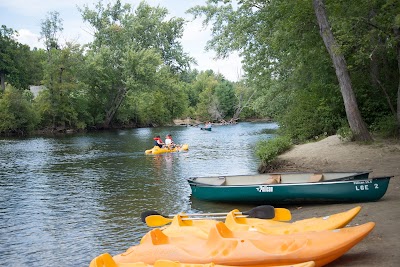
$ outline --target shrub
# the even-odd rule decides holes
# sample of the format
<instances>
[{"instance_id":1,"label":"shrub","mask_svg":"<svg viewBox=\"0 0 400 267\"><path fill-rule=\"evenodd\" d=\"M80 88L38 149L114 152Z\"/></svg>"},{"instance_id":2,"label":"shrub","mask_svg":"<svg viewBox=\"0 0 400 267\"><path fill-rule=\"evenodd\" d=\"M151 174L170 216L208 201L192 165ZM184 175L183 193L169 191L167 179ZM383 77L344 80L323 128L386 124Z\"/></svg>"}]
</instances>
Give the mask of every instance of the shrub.
<instances>
[{"instance_id":1,"label":"shrub","mask_svg":"<svg viewBox=\"0 0 400 267\"><path fill-rule=\"evenodd\" d=\"M271 139L258 142L256 148L256 155L261 159L261 164L259 170L263 169L266 170L270 170L274 168L275 164L275 160L277 157L279 155L290 149L292 145L291 139L287 136L278 136L278 137Z\"/></svg>"},{"instance_id":2,"label":"shrub","mask_svg":"<svg viewBox=\"0 0 400 267\"><path fill-rule=\"evenodd\" d=\"M28 95L16 89L12 88L8 88L0 97L0 134L12 134L25 135L32 131L36 126L38 122L38 118L37 114L33 108Z\"/></svg>"},{"instance_id":3,"label":"shrub","mask_svg":"<svg viewBox=\"0 0 400 267\"><path fill-rule=\"evenodd\" d=\"M343 120L342 122L342 126L337 130L337 135L339 136L340 140L345 141L354 141L354 135L352 131L347 122L348 121Z\"/></svg>"},{"instance_id":4,"label":"shrub","mask_svg":"<svg viewBox=\"0 0 400 267\"><path fill-rule=\"evenodd\" d=\"M398 137L398 127L395 116L391 115L390 115L383 117L379 118L379 120L374 122L371 126L372 131L378 135L384 138Z\"/></svg>"}]
</instances>

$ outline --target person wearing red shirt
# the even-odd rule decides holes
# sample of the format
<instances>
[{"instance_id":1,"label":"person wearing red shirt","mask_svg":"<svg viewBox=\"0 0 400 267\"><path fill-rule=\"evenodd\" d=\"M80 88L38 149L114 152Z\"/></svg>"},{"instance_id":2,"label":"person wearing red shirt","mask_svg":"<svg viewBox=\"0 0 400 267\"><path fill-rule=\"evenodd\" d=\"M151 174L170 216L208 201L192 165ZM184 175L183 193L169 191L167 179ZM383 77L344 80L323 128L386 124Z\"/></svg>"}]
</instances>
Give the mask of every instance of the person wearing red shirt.
<instances>
[{"instance_id":1,"label":"person wearing red shirt","mask_svg":"<svg viewBox=\"0 0 400 267\"><path fill-rule=\"evenodd\" d=\"M154 143L155 146L159 146L161 148L163 147L164 143L158 134L154 139L153 137Z\"/></svg>"}]
</instances>

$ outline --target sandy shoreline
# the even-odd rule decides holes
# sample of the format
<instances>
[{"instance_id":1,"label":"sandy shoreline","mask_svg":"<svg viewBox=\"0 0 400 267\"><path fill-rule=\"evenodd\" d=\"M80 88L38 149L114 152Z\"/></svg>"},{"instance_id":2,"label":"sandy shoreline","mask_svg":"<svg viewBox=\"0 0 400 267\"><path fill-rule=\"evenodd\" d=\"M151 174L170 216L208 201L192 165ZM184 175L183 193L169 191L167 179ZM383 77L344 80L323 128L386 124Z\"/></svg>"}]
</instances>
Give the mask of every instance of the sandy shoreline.
<instances>
[{"instance_id":1,"label":"sandy shoreline","mask_svg":"<svg viewBox=\"0 0 400 267\"><path fill-rule=\"evenodd\" d=\"M332 267L345 266L361 267L392 266L398 266L400 261L400 233L399 229L400 219L400 142L378 141L368 145L351 142L343 142L336 136L330 136L320 141L296 146L278 158L286 163L277 171L371 171L370 177L387 176L393 176L390 182L388 190L383 198L376 202L367 203L312 205L295 206L287 207L292 211L293 221L313 217L318 217L344 211L357 206L362 206L360 213L349 225L357 225L372 221L376 223L375 229L362 241L343 256L326 266Z\"/></svg>"}]
</instances>

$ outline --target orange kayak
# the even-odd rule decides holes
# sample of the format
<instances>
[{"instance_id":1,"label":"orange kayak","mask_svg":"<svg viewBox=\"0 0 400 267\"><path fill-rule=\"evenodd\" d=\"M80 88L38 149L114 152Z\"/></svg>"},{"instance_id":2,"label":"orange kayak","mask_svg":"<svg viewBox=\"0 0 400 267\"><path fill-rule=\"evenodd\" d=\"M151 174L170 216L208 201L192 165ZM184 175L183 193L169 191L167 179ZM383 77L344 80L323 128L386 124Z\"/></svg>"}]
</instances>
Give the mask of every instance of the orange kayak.
<instances>
[{"instance_id":1,"label":"orange kayak","mask_svg":"<svg viewBox=\"0 0 400 267\"><path fill-rule=\"evenodd\" d=\"M174 261L164 260L159 260L154 263L154 265L149 265L142 262L128 263L121 263L119 264L115 262L110 254L106 253L99 256L92 260L89 267L154 267L211 267L239 267L237 266L232 266L218 265L213 263L203 264L198 264L182 263ZM315 263L312 261L293 265L280 265L275 267L314 267ZM263 267L263 265L252 266L251 265L247 266L248 267ZM269 265L268 265L268 267L273 267Z\"/></svg>"},{"instance_id":2,"label":"orange kayak","mask_svg":"<svg viewBox=\"0 0 400 267\"><path fill-rule=\"evenodd\" d=\"M307 232L284 235L274 235L253 231L230 231L223 222L219 222L210 229L208 238L206 239L195 236L186 236L168 237L159 229L155 229L147 233L142 240L141 244L129 248L126 252L112 257L117 264L126 263L143 262L147 264L152 264L161 259L188 263L203 264L212 262L216 264L227 265L260 265L267 266L296 264L314 260L316 266L322 266L340 257L369 234L373 230L375 223L371 222L358 226L331 230Z\"/></svg>"},{"instance_id":3,"label":"orange kayak","mask_svg":"<svg viewBox=\"0 0 400 267\"><path fill-rule=\"evenodd\" d=\"M239 218L234 214L239 210L234 210L228 213L225 220L225 223L228 228L233 231L256 231L269 234L289 234L301 232L331 230L341 228L347 225L360 211L362 207L358 206L347 211L327 216L307 219L291 222L286 222L271 220L252 218ZM189 220L183 215L176 215L169 226L163 228L163 233L170 237L175 236L190 236L194 235L198 237L208 238L208 234L211 228L219 222L214 220Z\"/></svg>"},{"instance_id":4,"label":"orange kayak","mask_svg":"<svg viewBox=\"0 0 400 267\"><path fill-rule=\"evenodd\" d=\"M292 223L279 221L258 219L254 218L237 218L233 213L229 213L225 221L228 228L234 231L257 231L270 234L289 234L301 232L316 231L331 230L345 227L360 211L362 207L358 206L347 211L327 216L310 218L293 222Z\"/></svg>"}]
</instances>

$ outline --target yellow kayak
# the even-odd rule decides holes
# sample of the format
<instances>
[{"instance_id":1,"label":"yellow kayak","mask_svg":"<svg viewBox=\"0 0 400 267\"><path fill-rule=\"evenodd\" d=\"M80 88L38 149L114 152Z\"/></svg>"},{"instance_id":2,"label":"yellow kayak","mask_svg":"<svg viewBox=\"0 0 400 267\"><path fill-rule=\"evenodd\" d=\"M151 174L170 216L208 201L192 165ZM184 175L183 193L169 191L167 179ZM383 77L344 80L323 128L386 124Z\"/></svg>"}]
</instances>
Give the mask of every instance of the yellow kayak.
<instances>
[{"instance_id":1,"label":"yellow kayak","mask_svg":"<svg viewBox=\"0 0 400 267\"><path fill-rule=\"evenodd\" d=\"M362 207L358 206L347 211L327 216L307 219L291 222L285 222L274 220L251 218L239 218L234 214L239 210L234 210L228 213L225 220L226 226L232 231L255 231L270 234L289 234L302 232L330 230L341 228L347 225L360 211ZM168 236L190 236L194 235L201 238L208 238L209 230L218 223L218 221L212 220L189 220L183 215L176 215L169 226L162 229L164 234Z\"/></svg>"},{"instance_id":2,"label":"yellow kayak","mask_svg":"<svg viewBox=\"0 0 400 267\"><path fill-rule=\"evenodd\" d=\"M267 266L296 264L314 260L316 266L324 266L341 256L367 236L375 228L375 223L371 222L362 225L332 230L306 232L283 235L272 235L254 231L230 231L223 222L219 222L211 228L207 239L191 236L168 237L159 229L155 229L146 234L141 243L130 248L125 252L113 257L114 261L119 264L126 263L143 262L147 264L153 264L160 259L197 264L204 264L211 263L225 265L262 265Z\"/></svg>"},{"instance_id":3,"label":"yellow kayak","mask_svg":"<svg viewBox=\"0 0 400 267\"><path fill-rule=\"evenodd\" d=\"M113 259L111 255L106 253L97 257L92 260L89 267L154 267L212 267L240 267L238 266L230 266L214 264L214 263L201 264L181 263L176 261L164 260L158 260L152 265L147 264L142 262L128 263L116 263ZM315 267L315 263L312 261L291 265L280 265L276 267ZM249 265L245 267L273 267L275 266L269 265L259 265L255 266Z\"/></svg>"},{"instance_id":4,"label":"yellow kayak","mask_svg":"<svg viewBox=\"0 0 400 267\"><path fill-rule=\"evenodd\" d=\"M314 218L310 218L293 222L292 223L272 220L265 220L254 218L237 218L232 212L228 214L225 223L229 229L236 231L257 231L270 234L289 234L301 232L331 230L345 227L360 211L362 207L358 206L347 211L327 216Z\"/></svg>"},{"instance_id":5,"label":"yellow kayak","mask_svg":"<svg viewBox=\"0 0 400 267\"><path fill-rule=\"evenodd\" d=\"M160 148L159 146L155 146L151 149L145 151L145 154L156 154L169 153L174 152L187 151L189 148L188 144L183 144L181 147L177 146L172 148L166 147Z\"/></svg>"}]
</instances>

